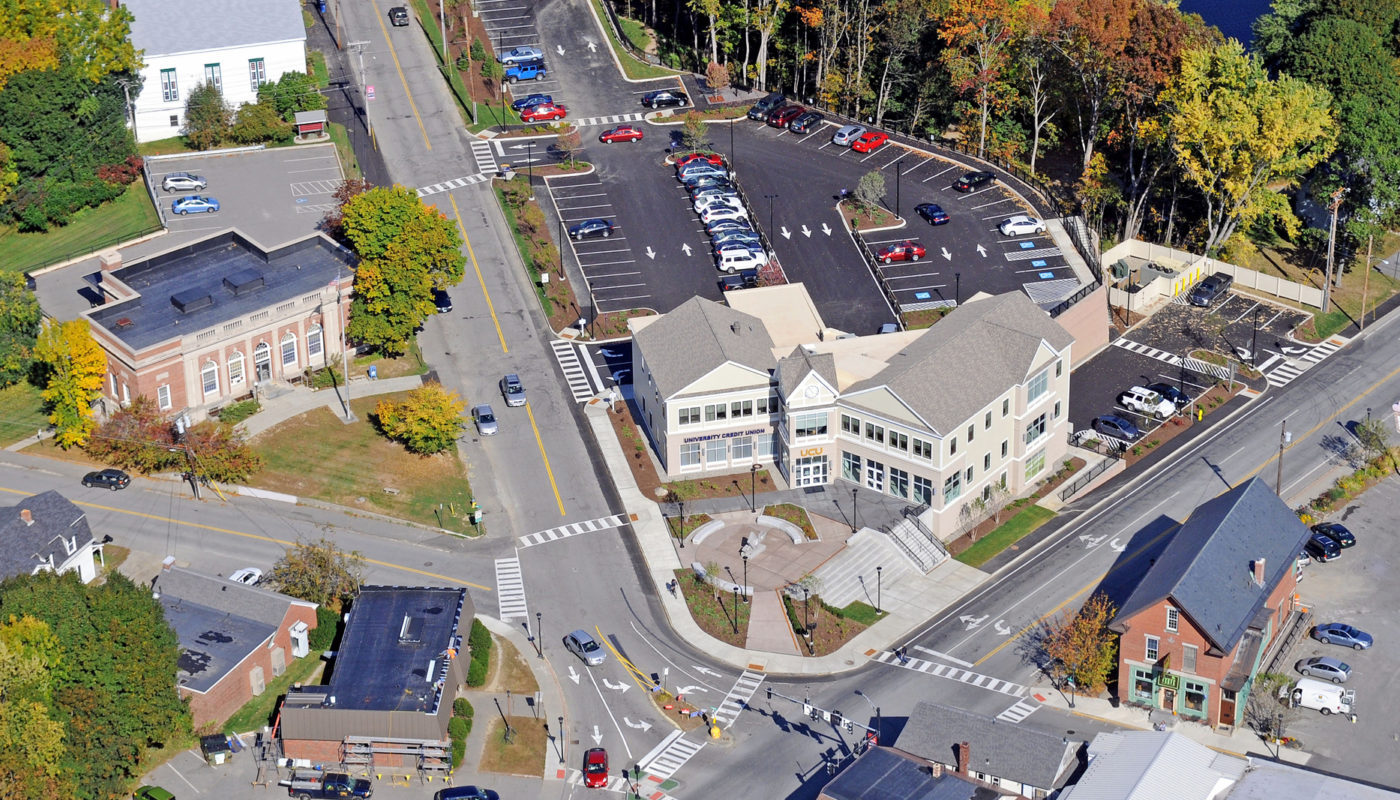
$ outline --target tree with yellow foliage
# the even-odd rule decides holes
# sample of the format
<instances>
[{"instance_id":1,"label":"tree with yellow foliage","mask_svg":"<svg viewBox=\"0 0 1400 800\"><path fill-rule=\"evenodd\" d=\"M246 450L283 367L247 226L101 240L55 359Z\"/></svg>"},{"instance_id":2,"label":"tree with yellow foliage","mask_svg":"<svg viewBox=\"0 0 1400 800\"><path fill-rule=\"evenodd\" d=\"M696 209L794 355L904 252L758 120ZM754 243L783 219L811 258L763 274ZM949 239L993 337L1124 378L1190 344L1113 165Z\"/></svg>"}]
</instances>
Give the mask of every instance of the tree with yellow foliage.
<instances>
[{"instance_id":1,"label":"tree with yellow foliage","mask_svg":"<svg viewBox=\"0 0 1400 800\"><path fill-rule=\"evenodd\" d=\"M49 322L41 331L34 350L44 385L41 395L49 411L49 421L57 428L56 441L66 449L72 446L85 444L97 425L92 405L100 394L107 367L106 355L92 337L88 321L83 318L66 322Z\"/></svg>"}]
</instances>

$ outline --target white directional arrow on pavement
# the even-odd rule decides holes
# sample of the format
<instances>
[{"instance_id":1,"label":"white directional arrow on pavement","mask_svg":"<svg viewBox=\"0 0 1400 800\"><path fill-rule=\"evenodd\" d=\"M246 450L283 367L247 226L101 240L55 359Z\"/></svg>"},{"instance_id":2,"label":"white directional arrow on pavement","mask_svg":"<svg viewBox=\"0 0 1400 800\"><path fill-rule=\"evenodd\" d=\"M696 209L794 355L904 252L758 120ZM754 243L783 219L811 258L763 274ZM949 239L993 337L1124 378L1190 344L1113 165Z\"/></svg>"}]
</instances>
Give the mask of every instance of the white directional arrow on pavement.
<instances>
[{"instance_id":1,"label":"white directional arrow on pavement","mask_svg":"<svg viewBox=\"0 0 1400 800\"><path fill-rule=\"evenodd\" d=\"M717 672L708 668L696 665L692 665L692 669L697 672L717 677L720 677L720 673Z\"/></svg>"},{"instance_id":2,"label":"white directional arrow on pavement","mask_svg":"<svg viewBox=\"0 0 1400 800\"><path fill-rule=\"evenodd\" d=\"M587 45L590 52L596 52L596 43L590 40Z\"/></svg>"},{"instance_id":3,"label":"white directional arrow on pavement","mask_svg":"<svg viewBox=\"0 0 1400 800\"><path fill-rule=\"evenodd\" d=\"M782 236L786 238L790 239L791 233L787 230L785 226L779 228Z\"/></svg>"},{"instance_id":4,"label":"white directional arrow on pavement","mask_svg":"<svg viewBox=\"0 0 1400 800\"><path fill-rule=\"evenodd\" d=\"M679 687L676 689L678 695L684 695L691 694L695 692L703 692L707 690L703 687L691 685Z\"/></svg>"},{"instance_id":5,"label":"white directional arrow on pavement","mask_svg":"<svg viewBox=\"0 0 1400 800\"><path fill-rule=\"evenodd\" d=\"M687 243L682 245L682 249L687 257L691 255L691 247Z\"/></svg>"},{"instance_id":6,"label":"white directional arrow on pavement","mask_svg":"<svg viewBox=\"0 0 1400 800\"><path fill-rule=\"evenodd\" d=\"M623 683L615 684L604 678L602 682L609 689L625 693L630 687L628 684Z\"/></svg>"},{"instance_id":7,"label":"white directional arrow on pavement","mask_svg":"<svg viewBox=\"0 0 1400 800\"><path fill-rule=\"evenodd\" d=\"M1126 544L1121 542L1116 536L1110 541L1109 546L1116 552L1123 552L1126 548Z\"/></svg>"},{"instance_id":8,"label":"white directional arrow on pavement","mask_svg":"<svg viewBox=\"0 0 1400 800\"><path fill-rule=\"evenodd\" d=\"M990 615L984 615L981 617L974 617L970 615L961 615L958 620L965 624L967 630L971 630L981 625Z\"/></svg>"},{"instance_id":9,"label":"white directional arrow on pavement","mask_svg":"<svg viewBox=\"0 0 1400 800\"><path fill-rule=\"evenodd\" d=\"M569 677L575 684L579 684L580 680L580 676L571 664L569 667Z\"/></svg>"},{"instance_id":10,"label":"white directional arrow on pavement","mask_svg":"<svg viewBox=\"0 0 1400 800\"><path fill-rule=\"evenodd\" d=\"M654 260L655 256L655 253L652 248L648 246L645 251L648 258Z\"/></svg>"},{"instance_id":11,"label":"white directional arrow on pavement","mask_svg":"<svg viewBox=\"0 0 1400 800\"><path fill-rule=\"evenodd\" d=\"M946 260L951 261L951 254L946 247L941 248L941 253Z\"/></svg>"},{"instance_id":12,"label":"white directional arrow on pavement","mask_svg":"<svg viewBox=\"0 0 1400 800\"><path fill-rule=\"evenodd\" d=\"M1086 549L1091 549L1101 544L1104 540L1108 538L1107 535L1099 536L1093 536L1086 534L1084 534L1078 537L1081 542L1084 542Z\"/></svg>"},{"instance_id":13,"label":"white directional arrow on pavement","mask_svg":"<svg viewBox=\"0 0 1400 800\"><path fill-rule=\"evenodd\" d=\"M601 743L602 736L597 725L593 726L593 732L592 737L596 745Z\"/></svg>"},{"instance_id":14,"label":"white directional arrow on pavement","mask_svg":"<svg viewBox=\"0 0 1400 800\"><path fill-rule=\"evenodd\" d=\"M802 232L804 236L810 238L812 232L804 223L801 228L801 232Z\"/></svg>"},{"instance_id":15,"label":"white directional arrow on pavement","mask_svg":"<svg viewBox=\"0 0 1400 800\"><path fill-rule=\"evenodd\" d=\"M607 348L603 348L599 350L605 357L612 358L617 358L625 354L623 352Z\"/></svg>"},{"instance_id":16,"label":"white directional arrow on pavement","mask_svg":"<svg viewBox=\"0 0 1400 800\"><path fill-rule=\"evenodd\" d=\"M646 731L650 729L652 725L644 720L636 723L633 722L628 718L624 716L623 721L628 727L640 729Z\"/></svg>"},{"instance_id":17,"label":"white directional arrow on pavement","mask_svg":"<svg viewBox=\"0 0 1400 800\"><path fill-rule=\"evenodd\" d=\"M565 52L563 47L561 46L563 45L556 45L557 51L560 56L563 56Z\"/></svg>"},{"instance_id":18,"label":"white directional arrow on pavement","mask_svg":"<svg viewBox=\"0 0 1400 800\"><path fill-rule=\"evenodd\" d=\"M1009 635L1012 631L1010 626L1004 625L1002 620L998 619L994 624L994 628L997 633L1004 636Z\"/></svg>"},{"instance_id":19,"label":"white directional arrow on pavement","mask_svg":"<svg viewBox=\"0 0 1400 800\"><path fill-rule=\"evenodd\" d=\"M509 149L518 150L523 150L530 149L533 145L527 145L521 144L523 145L514 145Z\"/></svg>"},{"instance_id":20,"label":"white directional arrow on pavement","mask_svg":"<svg viewBox=\"0 0 1400 800\"><path fill-rule=\"evenodd\" d=\"M828 224L824 223L820 226L822 230L825 235L830 236L832 231Z\"/></svg>"},{"instance_id":21,"label":"white directional arrow on pavement","mask_svg":"<svg viewBox=\"0 0 1400 800\"><path fill-rule=\"evenodd\" d=\"M981 256L985 258L987 255L987 251L983 246L979 244L976 249Z\"/></svg>"}]
</instances>

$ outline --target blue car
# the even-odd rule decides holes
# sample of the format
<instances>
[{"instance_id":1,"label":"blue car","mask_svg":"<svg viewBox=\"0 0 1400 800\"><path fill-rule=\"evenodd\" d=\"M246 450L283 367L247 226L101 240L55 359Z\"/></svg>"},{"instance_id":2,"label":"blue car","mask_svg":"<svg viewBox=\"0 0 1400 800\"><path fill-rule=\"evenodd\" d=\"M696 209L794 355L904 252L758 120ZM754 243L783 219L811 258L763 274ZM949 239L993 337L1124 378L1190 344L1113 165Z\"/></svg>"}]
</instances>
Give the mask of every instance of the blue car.
<instances>
[{"instance_id":1,"label":"blue car","mask_svg":"<svg viewBox=\"0 0 1400 800\"><path fill-rule=\"evenodd\" d=\"M1356 650L1370 649L1374 641L1371 635L1350 625L1342 623L1326 623L1315 626L1312 637L1324 643L1351 647Z\"/></svg>"},{"instance_id":2,"label":"blue car","mask_svg":"<svg viewBox=\"0 0 1400 800\"><path fill-rule=\"evenodd\" d=\"M931 225L941 225L949 222L949 216L939 205L930 203L916 205L915 210L917 214Z\"/></svg>"},{"instance_id":3,"label":"blue car","mask_svg":"<svg viewBox=\"0 0 1400 800\"><path fill-rule=\"evenodd\" d=\"M211 213L220 211L220 204L215 198L198 195L193 195L185 197L178 198L172 202L171 209L173 213L184 215L191 213Z\"/></svg>"},{"instance_id":4,"label":"blue car","mask_svg":"<svg viewBox=\"0 0 1400 800\"><path fill-rule=\"evenodd\" d=\"M535 93L537 94L531 94L523 98L515 100L512 104L512 108L517 111L538 105L545 104L553 104L552 95Z\"/></svg>"},{"instance_id":5,"label":"blue car","mask_svg":"<svg viewBox=\"0 0 1400 800\"><path fill-rule=\"evenodd\" d=\"M1094 418L1091 428L1097 433L1127 443L1135 442L1143 436L1143 432L1132 422L1120 416L1110 414Z\"/></svg>"}]
</instances>

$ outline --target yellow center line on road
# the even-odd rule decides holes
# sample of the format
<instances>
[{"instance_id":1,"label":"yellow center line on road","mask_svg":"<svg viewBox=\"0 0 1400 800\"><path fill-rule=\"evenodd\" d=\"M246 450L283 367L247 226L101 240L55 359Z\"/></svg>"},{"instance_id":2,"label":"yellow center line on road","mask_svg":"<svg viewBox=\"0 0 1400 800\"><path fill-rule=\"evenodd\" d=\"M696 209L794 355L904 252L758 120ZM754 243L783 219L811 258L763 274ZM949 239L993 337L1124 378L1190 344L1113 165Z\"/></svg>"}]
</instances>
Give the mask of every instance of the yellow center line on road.
<instances>
[{"instance_id":1,"label":"yellow center line on road","mask_svg":"<svg viewBox=\"0 0 1400 800\"><path fill-rule=\"evenodd\" d=\"M198 523L188 522L168 517L93 503L72 501L81 507L94 509L191 528L276 544L289 548L295 547L297 543L268 536ZM362 557L365 563L410 573L486 591L494 591L491 587L483 586L444 575L393 563ZM24 496L33 496L31 492L0 487L0 492Z\"/></svg>"},{"instance_id":2,"label":"yellow center line on road","mask_svg":"<svg viewBox=\"0 0 1400 800\"><path fill-rule=\"evenodd\" d=\"M556 481L552 471L530 403L527 400L526 408L533 432L555 497L561 516L567 515L558 490Z\"/></svg>"},{"instance_id":3,"label":"yellow center line on road","mask_svg":"<svg viewBox=\"0 0 1400 800\"><path fill-rule=\"evenodd\" d=\"M1025 634L1060 612L1070 603L1099 585L1105 577L1130 562L1146 548L1177 528L1182 523L1176 523L1120 561L1119 566L1099 574L1075 593L1053 608L1010 636L975 662L973 666L979 666ZM1324 426L1330 424L1380 386L1400 374L1400 367L1396 367L1357 395L1353 400L1338 408L1334 413L1320 421L1301 436L1296 437L1288 449L1310 437ZM1276 460L1279 456L1276 452L1231 487L1236 488L1252 478Z\"/></svg>"},{"instance_id":4,"label":"yellow center line on road","mask_svg":"<svg viewBox=\"0 0 1400 800\"><path fill-rule=\"evenodd\" d=\"M509 354L509 350L488 290L481 270L463 223L459 208L452 193L448 193L448 198L451 203L463 241L467 248L469 257L481 287L482 292L488 306L488 310L496 330L503 353Z\"/></svg>"},{"instance_id":5,"label":"yellow center line on road","mask_svg":"<svg viewBox=\"0 0 1400 800\"><path fill-rule=\"evenodd\" d=\"M405 96L408 101L415 120L423 137L426 149L431 151L432 147L405 76L388 31L384 21L385 15L381 11L376 2L371 0L371 5L375 12L381 30L401 83L405 91ZM367 76L362 75L361 78L367 82Z\"/></svg>"}]
</instances>

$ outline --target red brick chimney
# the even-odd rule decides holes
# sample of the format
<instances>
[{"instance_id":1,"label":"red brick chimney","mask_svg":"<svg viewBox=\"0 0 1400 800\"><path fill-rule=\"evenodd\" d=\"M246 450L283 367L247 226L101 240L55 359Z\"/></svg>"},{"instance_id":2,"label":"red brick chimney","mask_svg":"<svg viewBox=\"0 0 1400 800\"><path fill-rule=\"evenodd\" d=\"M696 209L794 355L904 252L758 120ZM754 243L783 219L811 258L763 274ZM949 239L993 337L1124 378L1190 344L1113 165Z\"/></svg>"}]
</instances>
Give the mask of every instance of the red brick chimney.
<instances>
[{"instance_id":1,"label":"red brick chimney","mask_svg":"<svg viewBox=\"0 0 1400 800\"><path fill-rule=\"evenodd\" d=\"M99 262L101 271L106 272L114 271L122 267L122 260L119 250L113 249L104 251L99 254Z\"/></svg>"},{"instance_id":2,"label":"red brick chimney","mask_svg":"<svg viewBox=\"0 0 1400 800\"><path fill-rule=\"evenodd\" d=\"M1265 583L1265 559L1259 558L1251 562L1252 577L1258 586L1263 587Z\"/></svg>"},{"instance_id":3,"label":"red brick chimney","mask_svg":"<svg viewBox=\"0 0 1400 800\"><path fill-rule=\"evenodd\" d=\"M21 509L20 514L21 519L26 526L32 525L33 521L31 511L28 509Z\"/></svg>"},{"instance_id":4,"label":"red brick chimney","mask_svg":"<svg viewBox=\"0 0 1400 800\"><path fill-rule=\"evenodd\" d=\"M969 774L968 771L970 760L970 744L965 741L959 744L957 756L958 761L957 768L958 773L965 776Z\"/></svg>"}]
</instances>

